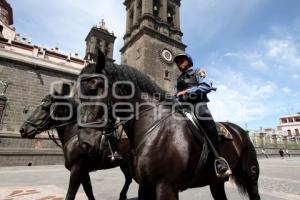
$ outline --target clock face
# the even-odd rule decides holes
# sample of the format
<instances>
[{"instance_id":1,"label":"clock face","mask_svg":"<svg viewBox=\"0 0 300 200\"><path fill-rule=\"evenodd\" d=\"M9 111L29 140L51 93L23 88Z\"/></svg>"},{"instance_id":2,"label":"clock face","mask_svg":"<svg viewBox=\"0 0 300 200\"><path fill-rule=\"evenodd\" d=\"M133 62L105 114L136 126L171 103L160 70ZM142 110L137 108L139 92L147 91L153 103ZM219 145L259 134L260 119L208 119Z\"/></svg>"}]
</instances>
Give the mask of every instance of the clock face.
<instances>
[{"instance_id":1,"label":"clock face","mask_svg":"<svg viewBox=\"0 0 300 200\"><path fill-rule=\"evenodd\" d=\"M173 55L171 51L167 49L163 49L161 52L161 56L163 59L165 61L169 63L172 63L173 61Z\"/></svg>"}]
</instances>

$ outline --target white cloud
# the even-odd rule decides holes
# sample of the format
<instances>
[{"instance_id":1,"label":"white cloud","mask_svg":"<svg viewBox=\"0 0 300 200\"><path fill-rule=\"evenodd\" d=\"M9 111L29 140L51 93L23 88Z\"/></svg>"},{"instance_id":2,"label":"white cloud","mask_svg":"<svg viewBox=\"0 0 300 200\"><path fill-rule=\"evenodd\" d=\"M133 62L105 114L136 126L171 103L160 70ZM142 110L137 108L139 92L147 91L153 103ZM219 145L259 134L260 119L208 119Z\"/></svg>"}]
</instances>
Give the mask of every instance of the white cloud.
<instances>
[{"instance_id":1,"label":"white cloud","mask_svg":"<svg viewBox=\"0 0 300 200\"><path fill-rule=\"evenodd\" d=\"M293 78L296 79L299 77L297 73L300 69L300 47L297 46L297 42L296 38L291 36L287 34L285 38L281 39L275 38L262 39L252 46L240 50L235 52L228 52L224 54L224 58L230 58L235 62L260 72L264 72L268 73L271 72L275 72L282 73L286 74L286 72L294 73Z\"/></svg>"},{"instance_id":2,"label":"white cloud","mask_svg":"<svg viewBox=\"0 0 300 200\"><path fill-rule=\"evenodd\" d=\"M256 60L258 61L254 61L250 63L251 67L258 70L267 70L268 68L268 67L265 62L261 60Z\"/></svg>"},{"instance_id":3,"label":"white cloud","mask_svg":"<svg viewBox=\"0 0 300 200\"><path fill-rule=\"evenodd\" d=\"M298 79L299 77L299 75L297 74L293 74L292 77L294 79Z\"/></svg>"},{"instance_id":4,"label":"white cloud","mask_svg":"<svg viewBox=\"0 0 300 200\"><path fill-rule=\"evenodd\" d=\"M262 119L271 112L273 112L275 106L271 99L276 97L277 86L274 82L261 80L257 79L252 79L246 76L242 73L237 72L227 69L225 74L223 70L214 70L210 73L214 74L214 79L216 80L217 92L210 94L211 100L210 106L213 114L216 120L220 121L247 122L255 120Z\"/></svg>"},{"instance_id":5,"label":"white cloud","mask_svg":"<svg viewBox=\"0 0 300 200\"><path fill-rule=\"evenodd\" d=\"M284 40L270 40L266 42L267 52L267 56L274 57L281 56L283 56L281 55L285 53L285 50L289 49L289 45L290 46L288 41Z\"/></svg>"},{"instance_id":6,"label":"white cloud","mask_svg":"<svg viewBox=\"0 0 300 200\"><path fill-rule=\"evenodd\" d=\"M265 42L265 48L266 52L264 52L266 57L267 58L272 60L283 66L288 67L292 69L300 69L300 52L298 48L294 39L290 38L291 39L272 39Z\"/></svg>"},{"instance_id":7,"label":"white cloud","mask_svg":"<svg viewBox=\"0 0 300 200\"><path fill-rule=\"evenodd\" d=\"M282 88L282 91L285 93L291 93L293 91L289 88L287 87L283 87L285 88Z\"/></svg>"},{"instance_id":8,"label":"white cloud","mask_svg":"<svg viewBox=\"0 0 300 200\"><path fill-rule=\"evenodd\" d=\"M225 56L232 57L238 56L238 54L236 53L231 52L227 52L226 54L225 52Z\"/></svg>"}]
</instances>

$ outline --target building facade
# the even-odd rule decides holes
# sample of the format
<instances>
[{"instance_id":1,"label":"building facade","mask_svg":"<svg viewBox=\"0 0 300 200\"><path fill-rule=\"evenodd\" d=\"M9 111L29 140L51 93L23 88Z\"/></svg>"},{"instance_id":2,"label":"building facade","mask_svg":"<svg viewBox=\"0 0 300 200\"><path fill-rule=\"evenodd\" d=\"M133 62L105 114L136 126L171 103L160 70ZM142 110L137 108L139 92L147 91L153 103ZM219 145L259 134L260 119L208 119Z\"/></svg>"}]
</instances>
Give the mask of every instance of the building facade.
<instances>
[{"instance_id":1,"label":"building facade","mask_svg":"<svg viewBox=\"0 0 300 200\"><path fill-rule=\"evenodd\" d=\"M284 136L286 136L292 139L296 140L296 142L300 142L300 113L297 113L297 114L281 116L279 120L279 124L277 128L279 133Z\"/></svg>"},{"instance_id":2,"label":"building facade","mask_svg":"<svg viewBox=\"0 0 300 200\"><path fill-rule=\"evenodd\" d=\"M62 53L57 47L49 49L32 43L25 38L18 34L13 26L13 10L9 4L4 0L0 0L0 121L0 166L36 164L55 164L62 163L63 159L61 150L56 148L55 144L44 135L33 140L20 139L19 129L21 125L32 111L50 91L51 84L56 81L69 80L75 81L78 75L87 62L91 62L95 53L95 47L100 46L106 54L109 61L113 61L113 46L115 38L112 33L108 32L104 26L93 26L86 39L87 50L86 59L80 58L77 53L71 54Z\"/></svg>"},{"instance_id":3,"label":"building facade","mask_svg":"<svg viewBox=\"0 0 300 200\"><path fill-rule=\"evenodd\" d=\"M144 72L159 85L166 90L173 93L175 81L179 73L177 68L174 64L173 59L174 56L185 51L186 45L183 44L182 39L182 33L180 27L180 10L181 0L125 0L124 4L127 12L126 27L126 32L124 36L124 45L121 49L121 63L130 65Z\"/></svg>"},{"instance_id":4,"label":"building facade","mask_svg":"<svg viewBox=\"0 0 300 200\"><path fill-rule=\"evenodd\" d=\"M0 117L1 121L0 128L0 132L9 132L16 133L23 122L34 107L39 104L41 100L50 90L50 86L52 82L65 79L68 80L75 80L77 75L83 67L85 63L84 59L79 58L77 54L72 55L60 53L58 48L49 49L33 44L25 38L20 36L12 25L13 25L13 14L11 6L4 0L1 0L0 7L1 16L0 21L0 27L2 31L0 35Z\"/></svg>"}]
</instances>

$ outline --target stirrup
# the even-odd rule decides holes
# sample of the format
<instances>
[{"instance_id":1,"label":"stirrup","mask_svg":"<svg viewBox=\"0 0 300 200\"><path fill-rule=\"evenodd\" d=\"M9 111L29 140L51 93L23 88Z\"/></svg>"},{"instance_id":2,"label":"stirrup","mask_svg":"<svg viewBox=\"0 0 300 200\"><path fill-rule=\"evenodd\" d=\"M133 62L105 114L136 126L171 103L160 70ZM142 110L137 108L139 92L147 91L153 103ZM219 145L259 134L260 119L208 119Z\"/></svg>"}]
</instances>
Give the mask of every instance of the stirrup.
<instances>
[{"instance_id":1,"label":"stirrup","mask_svg":"<svg viewBox=\"0 0 300 200\"><path fill-rule=\"evenodd\" d=\"M109 157L110 157L112 162L116 160L115 159L114 153L111 146L109 139L108 141L108 145L110 153Z\"/></svg>"},{"instance_id":2,"label":"stirrup","mask_svg":"<svg viewBox=\"0 0 300 200\"><path fill-rule=\"evenodd\" d=\"M225 159L226 158L220 157L219 157L215 159L214 164L216 176L219 178L223 178L228 177L233 174L232 173L232 172L230 167L228 163ZM218 173L217 168L217 162L224 162L226 164L228 169L222 174Z\"/></svg>"},{"instance_id":3,"label":"stirrup","mask_svg":"<svg viewBox=\"0 0 300 200\"><path fill-rule=\"evenodd\" d=\"M123 160L123 156L116 151L117 152L115 152L111 155L107 156L110 158L111 158L112 163L113 162L117 160Z\"/></svg>"}]
</instances>

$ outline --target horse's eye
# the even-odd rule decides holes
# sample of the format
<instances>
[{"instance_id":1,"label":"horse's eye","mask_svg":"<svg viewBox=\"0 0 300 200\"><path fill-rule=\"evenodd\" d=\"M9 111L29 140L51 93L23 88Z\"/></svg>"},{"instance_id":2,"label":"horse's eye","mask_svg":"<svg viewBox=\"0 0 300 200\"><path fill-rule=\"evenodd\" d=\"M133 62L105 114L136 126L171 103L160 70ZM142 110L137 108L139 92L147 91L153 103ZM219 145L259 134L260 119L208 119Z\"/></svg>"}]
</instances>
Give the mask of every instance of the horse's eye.
<instances>
[{"instance_id":1,"label":"horse's eye","mask_svg":"<svg viewBox=\"0 0 300 200\"><path fill-rule=\"evenodd\" d=\"M48 102L44 102L39 106L41 106L43 110L48 110L50 106L50 103Z\"/></svg>"},{"instance_id":2,"label":"horse's eye","mask_svg":"<svg viewBox=\"0 0 300 200\"><path fill-rule=\"evenodd\" d=\"M96 79L92 79L90 83L93 85L97 84L97 80Z\"/></svg>"}]
</instances>

